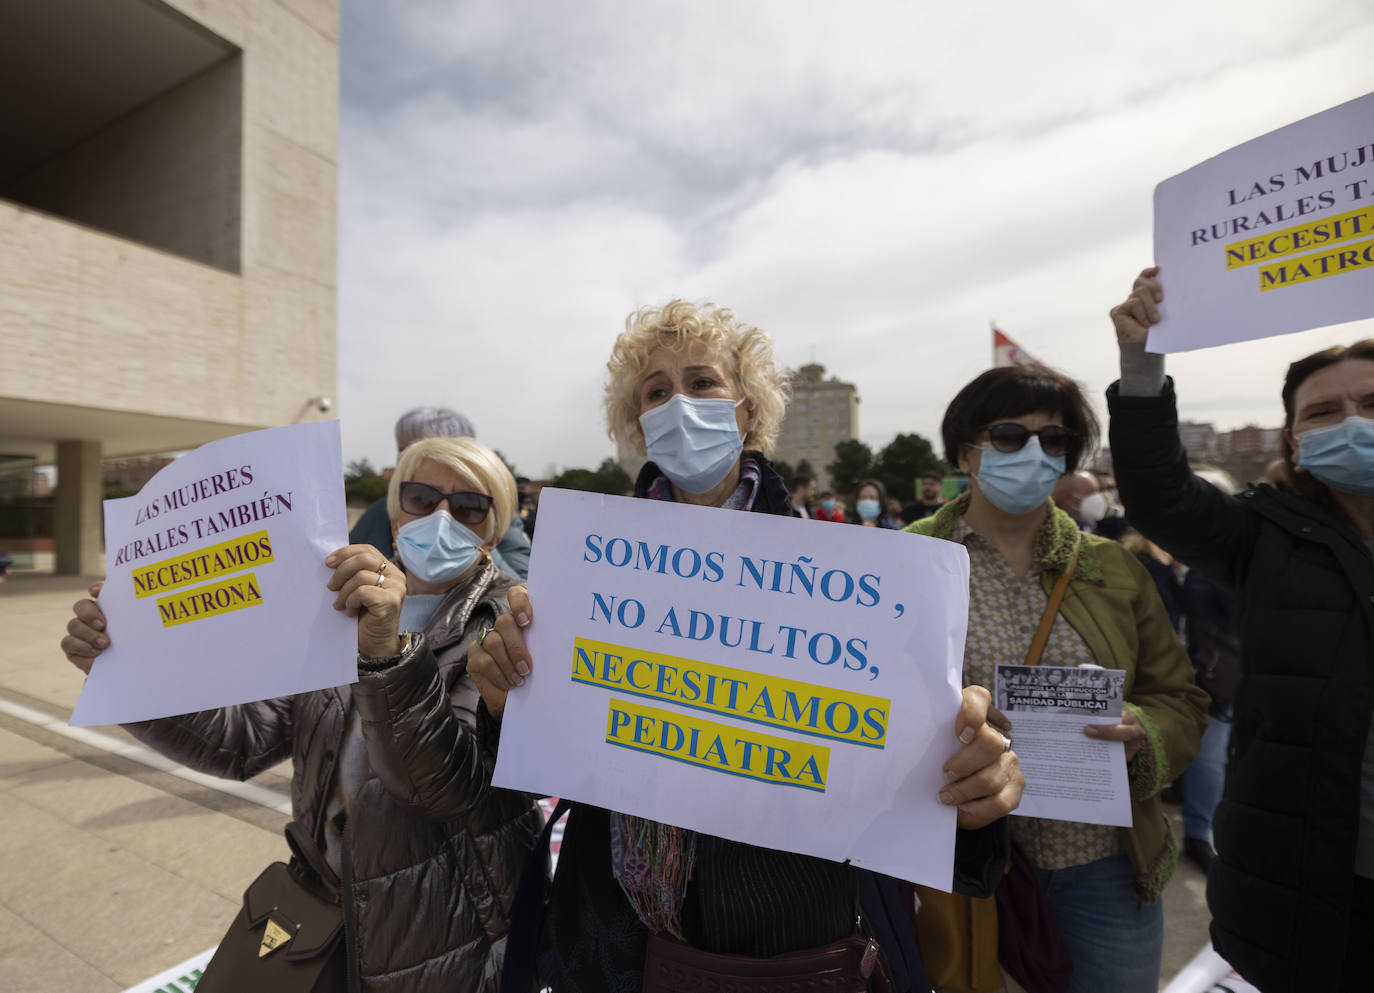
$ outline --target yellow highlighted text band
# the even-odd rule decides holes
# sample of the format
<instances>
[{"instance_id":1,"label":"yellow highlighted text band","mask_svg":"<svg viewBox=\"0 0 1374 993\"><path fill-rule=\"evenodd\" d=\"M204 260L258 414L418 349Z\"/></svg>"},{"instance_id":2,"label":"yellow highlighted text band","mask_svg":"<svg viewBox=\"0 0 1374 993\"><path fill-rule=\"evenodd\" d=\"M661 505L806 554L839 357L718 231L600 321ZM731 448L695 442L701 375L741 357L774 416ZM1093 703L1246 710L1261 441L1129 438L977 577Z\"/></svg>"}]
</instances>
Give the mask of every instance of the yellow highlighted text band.
<instances>
[{"instance_id":1,"label":"yellow highlighted text band","mask_svg":"<svg viewBox=\"0 0 1374 993\"><path fill-rule=\"evenodd\" d=\"M240 571L274 561L268 530L261 530L134 570L132 576L136 599L198 583L223 575Z\"/></svg>"},{"instance_id":2,"label":"yellow highlighted text band","mask_svg":"<svg viewBox=\"0 0 1374 993\"><path fill-rule=\"evenodd\" d=\"M261 604L263 599L253 572L164 597L156 600L161 620L164 628Z\"/></svg>"},{"instance_id":3,"label":"yellow highlighted text band","mask_svg":"<svg viewBox=\"0 0 1374 993\"><path fill-rule=\"evenodd\" d=\"M1227 270L1234 269L1273 259L1327 247L1359 237L1374 234L1374 207L1366 207L1357 210L1269 233L1227 245L1225 250Z\"/></svg>"},{"instance_id":4,"label":"yellow highlighted text band","mask_svg":"<svg viewBox=\"0 0 1374 993\"><path fill-rule=\"evenodd\" d=\"M876 748L885 746L891 700L813 684L577 637L574 641L571 678L575 681L786 730Z\"/></svg>"},{"instance_id":5,"label":"yellow highlighted text band","mask_svg":"<svg viewBox=\"0 0 1374 993\"><path fill-rule=\"evenodd\" d=\"M1259 271L1260 291L1264 291L1295 285L1344 273L1374 268L1374 238L1366 241L1321 253L1291 259L1261 267Z\"/></svg>"},{"instance_id":6,"label":"yellow highlighted text band","mask_svg":"<svg viewBox=\"0 0 1374 993\"><path fill-rule=\"evenodd\" d=\"M825 792L830 749L824 745L780 738L750 730L744 730L694 717L613 698L609 701L606 743L757 781L804 788L819 792Z\"/></svg>"}]
</instances>

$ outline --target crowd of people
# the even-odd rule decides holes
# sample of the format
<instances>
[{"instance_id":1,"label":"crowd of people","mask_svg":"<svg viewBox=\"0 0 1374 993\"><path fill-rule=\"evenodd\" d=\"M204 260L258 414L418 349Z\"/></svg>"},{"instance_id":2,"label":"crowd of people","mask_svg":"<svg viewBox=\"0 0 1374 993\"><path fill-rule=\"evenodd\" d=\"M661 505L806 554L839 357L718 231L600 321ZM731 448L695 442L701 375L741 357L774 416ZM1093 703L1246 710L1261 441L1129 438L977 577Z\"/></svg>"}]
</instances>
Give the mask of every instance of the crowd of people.
<instances>
[{"instance_id":1,"label":"crowd of people","mask_svg":"<svg viewBox=\"0 0 1374 993\"><path fill-rule=\"evenodd\" d=\"M612 347L603 397L611 437L646 456L632 496L733 511L742 532L771 514L877 528L920 549L903 531L963 545L971 566L962 694L937 801L957 809L954 887L968 898L993 898L1009 872L1025 866L1069 963L1029 993L1158 990L1164 925L1161 897L1181 853L1160 797L1172 783L1186 793L1184 852L1207 871L1214 945L1263 992L1366 989L1360 951L1374 917L1374 340L1297 360L1283 385L1285 459L1272 481L1243 487L1195 472L1179 439L1172 384L1143 341L1165 291L1158 270L1145 270L1112 315L1122 375L1108 390L1113 471L1106 479L1087 470L1101 429L1079 384L1048 367L1024 365L987 370L952 396L940 428L946 463L966 484L950 497L943 471L922 477L909 505L872 478L848 493L820 492L809 475L783 481L769 460L789 396L768 335L725 310L678 301L633 313ZM913 888L853 865L736 842L572 801L555 875L547 879L547 832L533 798L490 785L506 702L539 664L524 640L538 608L524 587L533 517L522 527L515 479L460 415L423 407L400 418L388 492L326 560L334 606L357 621L357 681L349 686L128 726L133 735L174 760L211 774L242 779L291 757L296 870L343 905L345 926L321 989L360 991L667 991L691 989L930 990L923 961L954 951L921 944ZM1118 723L1084 725L1085 736L1123 744L1130 788L1129 828L1018 816L1024 784L1010 722L990 704L997 664L1124 670L1124 703ZM61 647L71 663L88 672L112 638L96 599L77 602ZM1039 933L998 900L1006 935ZM984 990L1022 988L1023 970L1010 967ZM1005 939L1001 963L1030 952Z\"/></svg>"}]
</instances>

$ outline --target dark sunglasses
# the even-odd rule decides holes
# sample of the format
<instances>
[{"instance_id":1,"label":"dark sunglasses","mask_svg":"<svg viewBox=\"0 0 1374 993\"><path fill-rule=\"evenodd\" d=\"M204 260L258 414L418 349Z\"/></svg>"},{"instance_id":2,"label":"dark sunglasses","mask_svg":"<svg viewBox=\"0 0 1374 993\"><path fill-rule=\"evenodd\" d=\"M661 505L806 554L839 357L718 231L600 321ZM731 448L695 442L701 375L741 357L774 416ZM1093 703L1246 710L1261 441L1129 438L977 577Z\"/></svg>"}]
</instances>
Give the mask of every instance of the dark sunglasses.
<instances>
[{"instance_id":1,"label":"dark sunglasses","mask_svg":"<svg viewBox=\"0 0 1374 993\"><path fill-rule=\"evenodd\" d=\"M415 481L401 482L399 490L400 506L405 513L420 517L427 516L446 500L451 516L458 522L466 526L475 526L484 520L493 504L493 498L485 494L468 491L445 493L426 483Z\"/></svg>"},{"instance_id":2,"label":"dark sunglasses","mask_svg":"<svg viewBox=\"0 0 1374 993\"><path fill-rule=\"evenodd\" d=\"M1051 424L1034 431L1017 422L999 422L986 426L991 444L998 452L1009 453L1019 451L1024 447L1032 435L1038 436L1040 447L1045 454L1054 457L1066 455L1070 446L1077 436L1077 432L1065 426Z\"/></svg>"}]
</instances>

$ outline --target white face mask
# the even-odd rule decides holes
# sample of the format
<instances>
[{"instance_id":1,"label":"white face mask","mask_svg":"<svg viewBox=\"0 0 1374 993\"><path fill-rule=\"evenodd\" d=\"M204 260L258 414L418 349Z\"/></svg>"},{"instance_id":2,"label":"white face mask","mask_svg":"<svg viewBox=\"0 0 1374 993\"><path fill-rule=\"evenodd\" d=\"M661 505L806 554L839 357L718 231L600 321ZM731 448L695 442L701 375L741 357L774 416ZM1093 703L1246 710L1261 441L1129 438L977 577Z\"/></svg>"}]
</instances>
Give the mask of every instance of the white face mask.
<instances>
[{"instance_id":1,"label":"white face mask","mask_svg":"<svg viewBox=\"0 0 1374 993\"><path fill-rule=\"evenodd\" d=\"M1089 526L1094 526L1104 518L1110 508L1106 496L1100 492L1096 492L1084 497L1080 502L1078 516L1083 523Z\"/></svg>"},{"instance_id":2,"label":"white face mask","mask_svg":"<svg viewBox=\"0 0 1374 993\"><path fill-rule=\"evenodd\" d=\"M646 443L646 455L672 483L687 493L699 494L708 492L722 481L737 461L743 445L734 410L744 402L718 398L692 398L676 393L670 400L642 414L639 419Z\"/></svg>"}]
</instances>

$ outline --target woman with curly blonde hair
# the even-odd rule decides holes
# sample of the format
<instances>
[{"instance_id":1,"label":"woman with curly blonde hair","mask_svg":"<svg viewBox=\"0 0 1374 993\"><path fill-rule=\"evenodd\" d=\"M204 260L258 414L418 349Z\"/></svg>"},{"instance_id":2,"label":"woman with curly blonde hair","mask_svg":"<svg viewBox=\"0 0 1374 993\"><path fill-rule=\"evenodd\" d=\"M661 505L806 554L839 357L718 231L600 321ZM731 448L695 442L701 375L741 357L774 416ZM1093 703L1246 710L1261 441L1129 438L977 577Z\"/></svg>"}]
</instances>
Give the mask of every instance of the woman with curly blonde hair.
<instances>
[{"instance_id":1,"label":"woman with curly blonde hair","mask_svg":"<svg viewBox=\"0 0 1374 993\"><path fill-rule=\"evenodd\" d=\"M546 907L517 908L511 935L522 932L521 913L530 913L531 948L525 954L511 946L505 989L604 990L677 989L684 976L665 964L687 953L694 964L686 979L706 969L713 981L747 977L816 977L822 968L842 971L848 983L842 986L831 971L828 989L863 989L873 963L854 942L856 900L865 876L851 865L748 845L598 808L573 804ZM766 457L781 427L789 381L775 363L770 338L719 307L676 301L631 314L609 357L605 400L610 434L617 442L647 455L633 493L640 498L767 514L794 515L786 487ZM974 888L990 887L1006 862L1000 824L1019 799L1023 779L1005 738L986 722L987 691L967 691L956 726L963 736L959 750L946 764L952 782L943 796L960 810L956 879ZM513 620L499 620L472 654L470 668L490 715L499 721L508 691L523 684L532 664L520 629L535 618L526 594L512 593ZM532 964L535 975L511 975L522 957Z\"/></svg>"}]
</instances>

